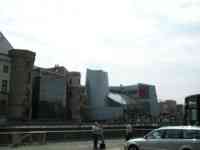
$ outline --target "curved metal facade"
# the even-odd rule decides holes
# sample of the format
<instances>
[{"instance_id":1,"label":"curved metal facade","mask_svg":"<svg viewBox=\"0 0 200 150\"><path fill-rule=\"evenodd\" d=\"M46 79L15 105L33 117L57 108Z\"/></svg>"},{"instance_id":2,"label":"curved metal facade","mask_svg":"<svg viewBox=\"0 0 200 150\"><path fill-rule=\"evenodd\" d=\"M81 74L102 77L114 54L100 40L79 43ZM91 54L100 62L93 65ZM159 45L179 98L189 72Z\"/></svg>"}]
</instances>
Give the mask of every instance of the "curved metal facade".
<instances>
[{"instance_id":1,"label":"curved metal facade","mask_svg":"<svg viewBox=\"0 0 200 150\"><path fill-rule=\"evenodd\" d=\"M87 75L86 84L89 103L90 106L93 107L104 107L105 105L105 99L109 92L109 89L108 76L107 72L104 72L100 70L89 70L88 68L87 73Z\"/></svg>"}]
</instances>

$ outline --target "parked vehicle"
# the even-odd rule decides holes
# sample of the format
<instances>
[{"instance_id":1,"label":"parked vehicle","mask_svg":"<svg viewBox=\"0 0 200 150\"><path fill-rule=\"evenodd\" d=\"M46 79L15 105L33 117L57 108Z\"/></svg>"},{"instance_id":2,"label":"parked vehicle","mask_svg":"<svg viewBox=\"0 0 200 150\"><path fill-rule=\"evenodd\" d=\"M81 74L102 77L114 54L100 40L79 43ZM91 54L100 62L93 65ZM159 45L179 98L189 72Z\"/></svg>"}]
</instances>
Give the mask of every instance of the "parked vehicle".
<instances>
[{"instance_id":1,"label":"parked vehicle","mask_svg":"<svg viewBox=\"0 0 200 150\"><path fill-rule=\"evenodd\" d=\"M124 144L124 150L200 150L200 127L194 126L170 126L168 127L162 127L158 129L156 129L152 131L143 137L144 138L131 139Z\"/></svg>"}]
</instances>

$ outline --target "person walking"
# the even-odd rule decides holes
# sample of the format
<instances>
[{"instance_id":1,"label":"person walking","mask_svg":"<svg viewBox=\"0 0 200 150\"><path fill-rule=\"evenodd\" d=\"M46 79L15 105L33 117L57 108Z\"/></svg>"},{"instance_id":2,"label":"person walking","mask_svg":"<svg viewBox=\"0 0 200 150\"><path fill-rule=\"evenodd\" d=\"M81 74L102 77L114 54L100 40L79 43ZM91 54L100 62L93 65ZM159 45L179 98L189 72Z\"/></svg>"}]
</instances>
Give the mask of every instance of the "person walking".
<instances>
[{"instance_id":1,"label":"person walking","mask_svg":"<svg viewBox=\"0 0 200 150\"><path fill-rule=\"evenodd\" d=\"M100 127L100 130L99 135L101 140L100 147L99 145L100 149L105 149L106 147L104 136L103 126L102 125L98 126Z\"/></svg>"},{"instance_id":2,"label":"person walking","mask_svg":"<svg viewBox=\"0 0 200 150\"><path fill-rule=\"evenodd\" d=\"M127 141L132 138L133 135L132 134L133 130L131 124L127 124L126 129L126 141Z\"/></svg>"},{"instance_id":3,"label":"person walking","mask_svg":"<svg viewBox=\"0 0 200 150\"><path fill-rule=\"evenodd\" d=\"M92 129L93 143L93 149L96 150L98 147L98 140L101 130L99 125L98 122L95 122L93 126L92 125Z\"/></svg>"}]
</instances>

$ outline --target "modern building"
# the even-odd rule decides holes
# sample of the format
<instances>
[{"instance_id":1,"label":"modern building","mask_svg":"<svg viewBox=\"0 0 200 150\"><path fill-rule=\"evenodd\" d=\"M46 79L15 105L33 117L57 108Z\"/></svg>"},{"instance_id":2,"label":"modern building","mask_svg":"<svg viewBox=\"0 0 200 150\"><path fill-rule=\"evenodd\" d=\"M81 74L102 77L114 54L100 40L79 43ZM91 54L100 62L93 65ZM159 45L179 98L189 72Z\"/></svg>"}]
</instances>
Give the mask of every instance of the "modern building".
<instances>
[{"instance_id":1,"label":"modern building","mask_svg":"<svg viewBox=\"0 0 200 150\"><path fill-rule=\"evenodd\" d=\"M79 121L81 120L80 111L80 95L81 97L80 88L81 90L80 81L80 73L78 72L70 72L64 67L56 65L55 67L49 68L42 68L36 67L33 71L33 104L32 102L33 110L32 117L36 120L46 120L75 121Z\"/></svg>"},{"instance_id":2,"label":"modern building","mask_svg":"<svg viewBox=\"0 0 200 150\"><path fill-rule=\"evenodd\" d=\"M128 106L129 110L127 110L130 114L132 116L140 115L140 113L141 113L148 116L157 117L159 114L158 100L157 99L156 89L154 85L143 84L139 83L139 84L127 86L119 85L121 86L110 87L110 92L113 93L123 95L130 98L129 99L128 103L132 103L131 105L129 104Z\"/></svg>"},{"instance_id":3,"label":"modern building","mask_svg":"<svg viewBox=\"0 0 200 150\"><path fill-rule=\"evenodd\" d=\"M33 69L33 96L32 107L33 109L32 114L32 118L35 120L63 120L64 118L66 102L66 87L67 89L66 79L64 75L57 71L53 71L52 68L48 69L40 68L39 67ZM58 70L62 70L60 67Z\"/></svg>"},{"instance_id":4,"label":"modern building","mask_svg":"<svg viewBox=\"0 0 200 150\"><path fill-rule=\"evenodd\" d=\"M105 99L107 96L109 92L109 89L108 76L107 72L105 72L101 70L90 70L88 69L87 71L86 86L87 93L89 102L89 106L90 105L93 107L104 107L105 105Z\"/></svg>"},{"instance_id":5,"label":"modern building","mask_svg":"<svg viewBox=\"0 0 200 150\"><path fill-rule=\"evenodd\" d=\"M108 121L115 120L134 120L138 118L136 117L147 116L153 118L157 117L159 114L159 110L156 92L155 86L146 84L140 84L128 86L121 86L123 85L113 87L109 87L108 76L107 72L100 70L92 70L88 69L87 72L86 84L86 88L88 99L88 103L87 114L89 120L110 120Z\"/></svg>"},{"instance_id":6,"label":"modern building","mask_svg":"<svg viewBox=\"0 0 200 150\"><path fill-rule=\"evenodd\" d=\"M194 94L196 95L191 95L186 97L185 100L185 113L184 120L185 124L194 125L200 125L200 94Z\"/></svg>"},{"instance_id":7,"label":"modern building","mask_svg":"<svg viewBox=\"0 0 200 150\"><path fill-rule=\"evenodd\" d=\"M35 58L35 53L31 51L27 50L18 49L14 49L8 41L3 35L4 34L0 33L0 82L1 86L0 101L0 114L4 115L0 115L7 119L20 121L21 120L29 120L31 119L31 115L32 89L31 91L32 83L32 69Z\"/></svg>"},{"instance_id":8,"label":"modern building","mask_svg":"<svg viewBox=\"0 0 200 150\"><path fill-rule=\"evenodd\" d=\"M101 121L111 120L109 121L120 118L123 116L123 108L120 106L112 106L111 108L107 102L107 97L109 93L109 89L108 76L107 72L105 72L101 70L93 70L87 69L86 85L86 89L88 98L87 107L85 110L85 116L86 120L103 120Z\"/></svg>"}]
</instances>

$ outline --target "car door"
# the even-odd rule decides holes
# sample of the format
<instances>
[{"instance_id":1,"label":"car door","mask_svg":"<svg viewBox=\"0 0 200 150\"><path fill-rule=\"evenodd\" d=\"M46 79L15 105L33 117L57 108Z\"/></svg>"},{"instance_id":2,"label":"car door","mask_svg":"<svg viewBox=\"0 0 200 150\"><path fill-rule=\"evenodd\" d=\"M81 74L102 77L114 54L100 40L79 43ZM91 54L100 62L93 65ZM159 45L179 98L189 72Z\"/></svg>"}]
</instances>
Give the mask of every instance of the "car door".
<instances>
[{"instance_id":1,"label":"car door","mask_svg":"<svg viewBox=\"0 0 200 150\"><path fill-rule=\"evenodd\" d=\"M179 129L168 129L166 130L165 131L163 137L163 145L165 145L165 150L176 150L180 149L181 145L182 147L183 141L183 130Z\"/></svg>"},{"instance_id":2,"label":"car door","mask_svg":"<svg viewBox=\"0 0 200 150\"><path fill-rule=\"evenodd\" d=\"M155 130L153 131L147 135L146 134L145 139L141 144L140 142L140 146L141 150L166 150L163 145L163 141L164 142L162 138L163 131L161 130Z\"/></svg>"},{"instance_id":3,"label":"car door","mask_svg":"<svg viewBox=\"0 0 200 150\"><path fill-rule=\"evenodd\" d=\"M187 129L189 130L184 130L183 139L183 143L182 147L187 147L185 146L189 147L194 150L200 150L200 130L193 130Z\"/></svg>"}]
</instances>

